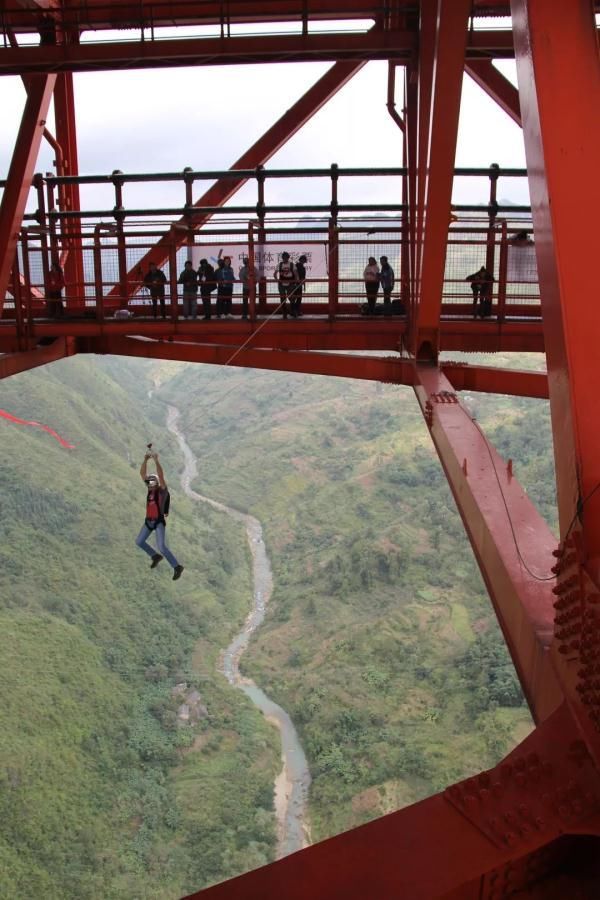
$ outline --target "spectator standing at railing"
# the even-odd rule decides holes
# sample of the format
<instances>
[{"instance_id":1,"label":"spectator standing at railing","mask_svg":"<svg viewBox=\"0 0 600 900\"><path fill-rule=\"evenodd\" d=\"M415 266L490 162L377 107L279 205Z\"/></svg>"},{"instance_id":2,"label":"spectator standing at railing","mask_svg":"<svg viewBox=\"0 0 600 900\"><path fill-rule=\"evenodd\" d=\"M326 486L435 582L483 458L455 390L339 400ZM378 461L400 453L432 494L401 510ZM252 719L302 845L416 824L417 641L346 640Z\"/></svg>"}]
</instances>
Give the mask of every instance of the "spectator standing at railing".
<instances>
[{"instance_id":1,"label":"spectator standing at railing","mask_svg":"<svg viewBox=\"0 0 600 900\"><path fill-rule=\"evenodd\" d=\"M375 311L378 292L380 281L380 272L375 257L368 257L368 263L363 272L363 277L367 299L367 315L375 315Z\"/></svg>"},{"instance_id":2,"label":"spectator standing at railing","mask_svg":"<svg viewBox=\"0 0 600 900\"><path fill-rule=\"evenodd\" d=\"M229 256L225 256L222 260L219 260L219 267L216 274L218 278L217 285L218 294L217 299L217 313L219 313L219 302L220 300L222 314L228 318L232 318L232 297L234 284L236 280Z\"/></svg>"},{"instance_id":3,"label":"spectator standing at railing","mask_svg":"<svg viewBox=\"0 0 600 900\"><path fill-rule=\"evenodd\" d=\"M473 295L473 318L479 317L484 318L491 315L492 299L492 287L494 279L491 273L483 265L478 271L470 275L465 279L471 283L471 288Z\"/></svg>"},{"instance_id":4,"label":"spectator standing at railing","mask_svg":"<svg viewBox=\"0 0 600 900\"><path fill-rule=\"evenodd\" d=\"M238 272L238 279L242 286L242 319L248 319L249 284L249 277L250 273L249 262L249 257L243 257L243 263Z\"/></svg>"},{"instance_id":5,"label":"spectator standing at railing","mask_svg":"<svg viewBox=\"0 0 600 900\"><path fill-rule=\"evenodd\" d=\"M48 316L51 318L58 318L62 317L64 312L62 298L62 292L65 286L63 271L61 267L57 262L52 262L46 281L45 291L47 303Z\"/></svg>"},{"instance_id":6,"label":"spectator standing at railing","mask_svg":"<svg viewBox=\"0 0 600 900\"><path fill-rule=\"evenodd\" d=\"M282 313L284 319L288 318L288 309L287 300L292 298L298 280L296 268L290 258L290 254L285 250L281 255L281 260L274 272L274 277L278 284Z\"/></svg>"},{"instance_id":7,"label":"spectator standing at railing","mask_svg":"<svg viewBox=\"0 0 600 900\"><path fill-rule=\"evenodd\" d=\"M306 270L305 263L308 261L306 255L301 255L298 259L295 266L296 269L297 281L294 291L290 299L291 315L296 318L302 316L301 307L303 293L306 277Z\"/></svg>"},{"instance_id":8,"label":"spectator standing at railing","mask_svg":"<svg viewBox=\"0 0 600 900\"><path fill-rule=\"evenodd\" d=\"M197 317L197 304L198 276L193 267L191 260L186 260L184 269L179 276L178 283L183 284L183 314L186 319L190 316L195 320Z\"/></svg>"},{"instance_id":9,"label":"spectator standing at railing","mask_svg":"<svg viewBox=\"0 0 600 900\"><path fill-rule=\"evenodd\" d=\"M214 273L217 294L216 295L216 310L217 318L221 318L224 312L223 307L222 271L225 264L224 259L219 256Z\"/></svg>"},{"instance_id":10,"label":"spectator standing at railing","mask_svg":"<svg viewBox=\"0 0 600 900\"><path fill-rule=\"evenodd\" d=\"M144 277L144 284L149 290L152 303L154 318L157 318L157 305L160 300L161 313L163 320L166 316L165 307L165 291L166 277L163 271L158 268L154 262L149 262L149 270Z\"/></svg>"},{"instance_id":11,"label":"spectator standing at railing","mask_svg":"<svg viewBox=\"0 0 600 900\"><path fill-rule=\"evenodd\" d=\"M211 292L216 289L215 271L212 265L205 259L201 259L198 271L198 277L200 284L200 293L203 306L204 319L209 320L211 317Z\"/></svg>"},{"instance_id":12,"label":"spectator standing at railing","mask_svg":"<svg viewBox=\"0 0 600 900\"><path fill-rule=\"evenodd\" d=\"M395 281L394 269L389 264L387 256L380 256L381 267L380 274L380 282L383 293L384 305L384 315L388 316L392 316L391 297Z\"/></svg>"}]
</instances>

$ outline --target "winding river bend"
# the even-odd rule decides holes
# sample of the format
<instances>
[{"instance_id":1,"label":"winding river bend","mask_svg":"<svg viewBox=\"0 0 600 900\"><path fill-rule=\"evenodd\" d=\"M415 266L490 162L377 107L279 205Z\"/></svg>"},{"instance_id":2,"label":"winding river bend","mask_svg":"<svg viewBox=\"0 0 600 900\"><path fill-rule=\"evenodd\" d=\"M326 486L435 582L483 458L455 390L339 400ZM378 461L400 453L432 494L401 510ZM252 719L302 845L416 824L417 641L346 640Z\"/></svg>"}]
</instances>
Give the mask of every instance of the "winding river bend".
<instances>
[{"instance_id":1,"label":"winding river bend","mask_svg":"<svg viewBox=\"0 0 600 900\"><path fill-rule=\"evenodd\" d=\"M242 629L220 656L219 670L233 686L243 691L272 724L279 729L281 738L283 767L275 782L275 802L278 831L278 859L301 849L310 843L307 814L307 805L310 774L307 761L295 728L287 712L274 702L250 679L243 677L239 670L239 661L248 645L250 638L263 621L273 586L271 566L263 540L261 524L257 519L194 491L190 486L197 473L196 459L179 426L180 413L174 406L168 406L167 426L177 439L184 458L184 470L181 477L182 490L193 500L207 504L229 516L244 526L251 552L253 569L253 604Z\"/></svg>"}]
</instances>

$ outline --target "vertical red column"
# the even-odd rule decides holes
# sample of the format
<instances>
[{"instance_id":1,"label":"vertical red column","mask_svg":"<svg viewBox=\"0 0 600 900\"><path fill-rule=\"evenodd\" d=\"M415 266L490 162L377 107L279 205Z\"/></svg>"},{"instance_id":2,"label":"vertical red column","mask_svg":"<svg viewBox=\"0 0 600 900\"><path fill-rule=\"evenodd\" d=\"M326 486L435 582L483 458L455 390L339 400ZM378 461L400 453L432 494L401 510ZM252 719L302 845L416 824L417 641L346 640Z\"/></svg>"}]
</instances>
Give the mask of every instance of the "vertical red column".
<instances>
[{"instance_id":1,"label":"vertical red column","mask_svg":"<svg viewBox=\"0 0 600 900\"><path fill-rule=\"evenodd\" d=\"M79 174L74 91L72 73L64 72L57 76L54 98L56 133L56 139L61 148L63 156L63 175L75 176ZM67 251L64 266L65 274L67 307L83 307L85 300L85 284L81 235L81 220L77 217L62 220L61 231L63 238L63 251ZM66 184L62 193L65 211L80 211L79 184Z\"/></svg>"},{"instance_id":2,"label":"vertical red column","mask_svg":"<svg viewBox=\"0 0 600 900\"><path fill-rule=\"evenodd\" d=\"M436 359L439 347L439 326L455 158L468 22L471 6L470 0L438 0L434 4L429 0L424 9L435 24L432 78L429 105L423 108L419 96L419 166L420 170L418 206L424 201L419 299L413 342L415 355L422 359ZM427 26L428 41L431 40L431 25ZM426 183L423 172L426 157Z\"/></svg>"},{"instance_id":3,"label":"vertical red column","mask_svg":"<svg viewBox=\"0 0 600 900\"><path fill-rule=\"evenodd\" d=\"M600 205L600 180L597 173L600 156L600 69L596 28L590 0L572 0L567 4L553 4L540 0L511 0L517 69L539 277L553 427L560 525L563 538L576 516L583 522L588 569L597 582L600 575L600 450L600 430L598 426L598 391L600 380L597 363L600 310L597 300L598 212Z\"/></svg>"}]
</instances>

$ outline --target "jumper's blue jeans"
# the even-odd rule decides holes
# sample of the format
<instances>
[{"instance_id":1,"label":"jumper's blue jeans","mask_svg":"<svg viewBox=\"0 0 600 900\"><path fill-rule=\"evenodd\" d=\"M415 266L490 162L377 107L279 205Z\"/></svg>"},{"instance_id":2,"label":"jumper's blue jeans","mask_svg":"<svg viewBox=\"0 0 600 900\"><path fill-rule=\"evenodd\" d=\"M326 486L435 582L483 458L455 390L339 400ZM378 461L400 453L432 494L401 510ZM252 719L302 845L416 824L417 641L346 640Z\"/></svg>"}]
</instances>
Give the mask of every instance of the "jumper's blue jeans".
<instances>
[{"instance_id":1,"label":"jumper's blue jeans","mask_svg":"<svg viewBox=\"0 0 600 900\"><path fill-rule=\"evenodd\" d=\"M178 564L177 560L166 544L166 531L164 523L160 523L152 530L144 523L136 540L136 545L151 557L158 551L174 569ZM156 535L157 551L146 542L153 530Z\"/></svg>"}]
</instances>

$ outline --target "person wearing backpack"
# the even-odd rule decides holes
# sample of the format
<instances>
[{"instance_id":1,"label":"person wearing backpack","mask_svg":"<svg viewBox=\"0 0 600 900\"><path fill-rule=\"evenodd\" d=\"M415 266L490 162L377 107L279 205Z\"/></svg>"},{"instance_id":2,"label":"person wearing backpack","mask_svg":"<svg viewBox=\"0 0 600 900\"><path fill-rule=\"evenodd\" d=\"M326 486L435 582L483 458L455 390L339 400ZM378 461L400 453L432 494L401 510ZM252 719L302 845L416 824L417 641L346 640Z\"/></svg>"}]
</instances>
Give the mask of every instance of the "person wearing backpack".
<instances>
[{"instance_id":1,"label":"person wearing backpack","mask_svg":"<svg viewBox=\"0 0 600 900\"><path fill-rule=\"evenodd\" d=\"M306 279L306 268L307 256L303 254L299 256L296 265L296 270L297 280L294 291L290 299L291 314L293 318L297 318L302 316L301 306L304 287Z\"/></svg>"},{"instance_id":2,"label":"person wearing backpack","mask_svg":"<svg viewBox=\"0 0 600 900\"><path fill-rule=\"evenodd\" d=\"M159 461L157 453L149 451L145 454L140 470L140 475L147 487L146 512L144 523L136 539L136 545L151 557L151 569L156 568L162 559L166 559L173 569L173 580L179 580L184 568L166 545L166 519L169 513L170 501L170 495L165 481L162 467ZM156 467L156 473L147 474L148 459L153 459ZM148 543L148 537L155 532L158 552Z\"/></svg>"},{"instance_id":3,"label":"person wearing backpack","mask_svg":"<svg viewBox=\"0 0 600 900\"><path fill-rule=\"evenodd\" d=\"M274 273L274 277L278 283L283 318L287 320L288 314L288 309L287 300L290 299L290 305L298 280L296 268L290 259L290 254L285 250L281 255L281 259Z\"/></svg>"}]
</instances>

